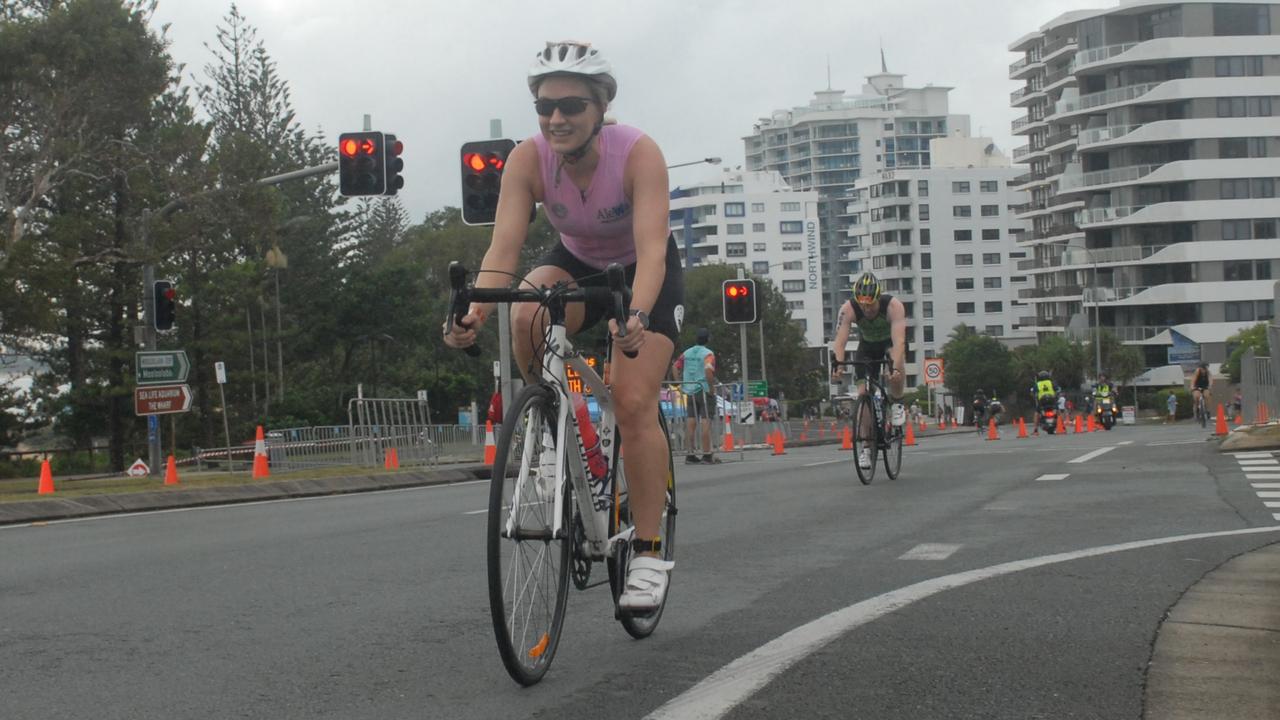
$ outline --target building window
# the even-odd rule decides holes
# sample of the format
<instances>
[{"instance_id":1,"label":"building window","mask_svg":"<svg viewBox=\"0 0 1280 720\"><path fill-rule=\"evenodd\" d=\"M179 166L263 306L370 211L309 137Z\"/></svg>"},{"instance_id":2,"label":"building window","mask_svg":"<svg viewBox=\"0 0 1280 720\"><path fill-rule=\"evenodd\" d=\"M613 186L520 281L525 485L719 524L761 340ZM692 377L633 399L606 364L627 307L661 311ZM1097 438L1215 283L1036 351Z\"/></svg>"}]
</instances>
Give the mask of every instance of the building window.
<instances>
[{"instance_id":1,"label":"building window","mask_svg":"<svg viewBox=\"0 0 1280 720\"><path fill-rule=\"evenodd\" d=\"M1218 36L1265 35L1271 34L1270 23L1270 5L1216 4L1213 7L1213 35Z\"/></svg>"},{"instance_id":2,"label":"building window","mask_svg":"<svg viewBox=\"0 0 1280 720\"><path fill-rule=\"evenodd\" d=\"M1245 260L1243 261L1232 261L1224 262L1224 280L1266 280L1271 279L1271 260Z\"/></svg>"},{"instance_id":3,"label":"building window","mask_svg":"<svg viewBox=\"0 0 1280 720\"><path fill-rule=\"evenodd\" d=\"M1259 96L1261 97L1233 97L1217 99L1217 114L1218 118L1235 117L1268 117L1273 115L1271 97Z\"/></svg>"},{"instance_id":4,"label":"building window","mask_svg":"<svg viewBox=\"0 0 1280 720\"><path fill-rule=\"evenodd\" d=\"M973 254L956 254L954 257L954 264L957 266L972 266L974 261Z\"/></svg>"},{"instance_id":5,"label":"building window","mask_svg":"<svg viewBox=\"0 0 1280 720\"><path fill-rule=\"evenodd\" d=\"M1003 326L999 325L986 325L984 331L987 336L999 337L1003 335Z\"/></svg>"},{"instance_id":6,"label":"building window","mask_svg":"<svg viewBox=\"0 0 1280 720\"><path fill-rule=\"evenodd\" d=\"M798 251L802 250L802 243L793 241L791 242L782 242L782 250L786 252Z\"/></svg>"},{"instance_id":7,"label":"building window","mask_svg":"<svg viewBox=\"0 0 1280 720\"><path fill-rule=\"evenodd\" d=\"M917 193L919 197L928 197L929 193L928 180L918 180L917 187Z\"/></svg>"},{"instance_id":8,"label":"building window","mask_svg":"<svg viewBox=\"0 0 1280 720\"><path fill-rule=\"evenodd\" d=\"M992 241L1000 239L1000 232L998 228L987 228L981 230L981 238L985 241Z\"/></svg>"},{"instance_id":9,"label":"building window","mask_svg":"<svg viewBox=\"0 0 1280 720\"><path fill-rule=\"evenodd\" d=\"M922 311L924 319L933 319L933 301L922 301Z\"/></svg>"},{"instance_id":10,"label":"building window","mask_svg":"<svg viewBox=\"0 0 1280 720\"><path fill-rule=\"evenodd\" d=\"M782 291L785 293L804 292L805 288L805 280L783 280L782 285Z\"/></svg>"},{"instance_id":11,"label":"building window","mask_svg":"<svg viewBox=\"0 0 1280 720\"><path fill-rule=\"evenodd\" d=\"M984 313L996 313L1003 312L1003 301L986 301L984 304Z\"/></svg>"},{"instance_id":12,"label":"building window","mask_svg":"<svg viewBox=\"0 0 1280 720\"><path fill-rule=\"evenodd\" d=\"M954 242L968 242L972 241L972 231L967 229L963 230L954 230Z\"/></svg>"},{"instance_id":13,"label":"building window","mask_svg":"<svg viewBox=\"0 0 1280 720\"><path fill-rule=\"evenodd\" d=\"M799 234L803 232L803 222L799 221L780 221L780 233L785 234Z\"/></svg>"},{"instance_id":14,"label":"building window","mask_svg":"<svg viewBox=\"0 0 1280 720\"><path fill-rule=\"evenodd\" d=\"M727 257L745 257L747 254L746 247L746 243L738 242L731 242L725 244L726 254Z\"/></svg>"},{"instance_id":15,"label":"building window","mask_svg":"<svg viewBox=\"0 0 1280 720\"><path fill-rule=\"evenodd\" d=\"M967 205L960 205L958 206L953 206L953 217L965 218L972 217L972 207Z\"/></svg>"},{"instance_id":16,"label":"building window","mask_svg":"<svg viewBox=\"0 0 1280 720\"><path fill-rule=\"evenodd\" d=\"M761 213L765 212L765 203L761 202L753 202L751 205L751 209L753 213Z\"/></svg>"},{"instance_id":17,"label":"building window","mask_svg":"<svg viewBox=\"0 0 1280 720\"><path fill-rule=\"evenodd\" d=\"M921 253L920 258L920 270L928 270L932 269L931 262L931 253Z\"/></svg>"},{"instance_id":18,"label":"building window","mask_svg":"<svg viewBox=\"0 0 1280 720\"><path fill-rule=\"evenodd\" d=\"M923 246L931 245L931 231L928 229L921 229L919 232L919 244Z\"/></svg>"},{"instance_id":19,"label":"building window","mask_svg":"<svg viewBox=\"0 0 1280 720\"><path fill-rule=\"evenodd\" d=\"M930 206L927 204L921 204L917 206L918 208L918 219L922 222L927 222L930 218Z\"/></svg>"},{"instance_id":20,"label":"building window","mask_svg":"<svg viewBox=\"0 0 1280 720\"><path fill-rule=\"evenodd\" d=\"M745 203L739 202L726 202L724 206L725 208L725 217L744 217L746 213L745 208Z\"/></svg>"},{"instance_id":21,"label":"building window","mask_svg":"<svg viewBox=\"0 0 1280 720\"><path fill-rule=\"evenodd\" d=\"M758 252L767 252L767 244L762 242L753 243L753 251Z\"/></svg>"},{"instance_id":22,"label":"building window","mask_svg":"<svg viewBox=\"0 0 1280 720\"><path fill-rule=\"evenodd\" d=\"M1010 283L1020 283L1029 281L1027 276L1010 276Z\"/></svg>"},{"instance_id":23,"label":"building window","mask_svg":"<svg viewBox=\"0 0 1280 720\"><path fill-rule=\"evenodd\" d=\"M998 277L984 277L983 284L984 289L1000 289L1002 286L1002 278Z\"/></svg>"},{"instance_id":24,"label":"building window","mask_svg":"<svg viewBox=\"0 0 1280 720\"><path fill-rule=\"evenodd\" d=\"M1250 222L1247 220L1225 220L1221 222L1222 229L1221 234L1223 240L1249 239L1251 237L1250 232Z\"/></svg>"},{"instance_id":25,"label":"building window","mask_svg":"<svg viewBox=\"0 0 1280 720\"><path fill-rule=\"evenodd\" d=\"M959 302L956 306L957 313L963 315L970 315L975 313L975 303L971 302Z\"/></svg>"},{"instance_id":26,"label":"building window","mask_svg":"<svg viewBox=\"0 0 1280 720\"><path fill-rule=\"evenodd\" d=\"M781 211L786 212L799 212L801 209L801 202L783 202L781 205Z\"/></svg>"},{"instance_id":27,"label":"building window","mask_svg":"<svg viewBox=\"0 0 1280 720\"><path fill-rule=\"evenodd\" d=\"M769 263L766 261L753 261L752 266L752 274L764 275L769 273Z\"/></svg>"},{"instance_id":28,"label":"building window","mask_svg":"<svg viewBox=\"0 0 1280 720\"><path fill-rule=\"evenodd\" d=\"M803 261L789 261L783 263L782 268L783 270L792 271L803 270Z\"/></svg>"},{"instance_id":29,"label":"building window","mask_svg":"<svg viewBox=\"0 0 1280 720\"><path fill-rule=\"evenodd\" d=\"M923 342L934 342L934 326L923 326Z\"/></svg>"},{"instance_id":30,"label":"building window","mask_svg":"<svg viewBox=\"0 0 1280 720\"><path fill-rule=\"evenodd\" d=\"M933 290L933 285L931 277L925 277L921 279L921 290L922 294L932 294Z\"/></svg>"},{"instance_id":31,"label":"building window","mask_svg":"<svg viewBox=\"0 0 1280 720\"><path fill-rule=\"evenodd\" d=\"M1267 156L1266 145L1266 138L1227 138L1218 140L1219 148L1219 157L1223 159L1255 158Z\"/></svg>"},{"instance_id":32,"label":"building window","mask_svg":"<svg viewBox=\"0 0 1280 720\"><path fill-rule=\"evenodd\" d=\"M970 192L970 183L967 181L954 181L952 184L952 194L966 194Z\"/></svg>"},{"instance_id":33,"label":"building window","mask_svg":"<svg viewBox=\"0 0 1280 720\"><path fill-rule=\"evenodd\" d=\"M752 223L752 233L761 233L766 232L766 223Z\"/></svg>"},{"instance_id":34,"label":"building window","mask_svg":"<svg viewBox=\"0 0 1280 720\"><path fill-rule=\"evenodd\" d=\"M999 191L999 182L993 180L991 181L980 181L980 192L985 193L994 193Z\"/></svg>"},{"instance_id":35,"label":"building window","mask_svg":"<svg viewBox=\"0 0 1280 720\"><path fill-rule=\"evenodd\" d=\"M787 308L792 311L799 310L803 310L805 306L805 302L802 300L797 300L795 301L787 301Z\"/></svg>"},{"instance_id":36,"label":"building window","mask_svg":"<svg viewBox=\"0 0 1280 720\"><path fill-rule=\"evenodd\" d=\"M999 265L1001 262L1001 257L1000 253L983 253L982 257L984 265Z\"/></svg>"},{"instance_id":37,"label":"building window","mask_svg":"<svg viewBox=\"0 0 1280 720\"><path fill-rule=\"evenodd\" d=\"M955 283L956 290L974 290L974 278L956 278Z\"/></svg>"},{"instance_id":38,"label":"building window","mask_svg":"<svg viewBox=\"0 0 1280 720\"><path fill-rule=\"evenodd\" d=\"M744 225L740 223L735 223L731 224L727 224L726 229L727 230L726 235L740 235L744 234Z\"/></svg>"},{"instance_id":39,"label":"building window","mask_svg":"<svg viewBox=\"0 0 1280 720\"><path fill-rule=\"evenodd\" d=\"M1220 77L1235 76L1263 76L1263 58L1259 56L1237 56L1235 57L1222 57L1216 58L1215 65L1216 75Z\"/></svg>"},{"instance_id":40,"label":"building window","mask_svg":"<svg viewBox=\"0 0 1280 720\"><path fill-rule=\"evenodd\" d=\"M999 205L982 205L980 209L981 216L986 217L999 217Z\"/></svg>"}]
</instances>

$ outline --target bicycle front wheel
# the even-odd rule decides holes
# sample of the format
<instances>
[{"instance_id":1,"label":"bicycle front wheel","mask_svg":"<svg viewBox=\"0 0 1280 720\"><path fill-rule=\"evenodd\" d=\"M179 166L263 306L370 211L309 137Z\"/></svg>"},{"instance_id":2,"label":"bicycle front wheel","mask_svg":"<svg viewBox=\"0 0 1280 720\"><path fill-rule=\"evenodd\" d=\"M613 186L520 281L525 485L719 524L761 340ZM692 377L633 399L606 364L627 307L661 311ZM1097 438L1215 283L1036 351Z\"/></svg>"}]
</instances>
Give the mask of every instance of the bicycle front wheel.
<instances>
[{"instance_id":1,"label":"bicycle front wheel","mask_svg":"<svg viewBox=\"0 0 1280 720\"><path fill-rule=\"evenodd\" d=\"M572 544L571 483L564 483L560 532L555 532L555 460L560 444L554 436L557 414L554 390L539 384L523 388L505 417L498 442L491 482L488 518L487 557L490 606L496 641L504 665L513 679L525 686L537 683L547 672L558 646L566 607Z\"/></svg>"},{"instance_id":2,"label":"bicycle front wheel","mask_svg":"<svg viewBox=\"0 0 1280 720\"><path fill-rule=\"evenodd\" d=\"M864 485L870 484L874 478L877 453L877 445L874 414L872 399L868 393L860 396L854 407L852 439L852 445L854 456L854 464L857 476ZM863 467L864 454L867 459L867 467Z\"/></svg>"}]
</instances>

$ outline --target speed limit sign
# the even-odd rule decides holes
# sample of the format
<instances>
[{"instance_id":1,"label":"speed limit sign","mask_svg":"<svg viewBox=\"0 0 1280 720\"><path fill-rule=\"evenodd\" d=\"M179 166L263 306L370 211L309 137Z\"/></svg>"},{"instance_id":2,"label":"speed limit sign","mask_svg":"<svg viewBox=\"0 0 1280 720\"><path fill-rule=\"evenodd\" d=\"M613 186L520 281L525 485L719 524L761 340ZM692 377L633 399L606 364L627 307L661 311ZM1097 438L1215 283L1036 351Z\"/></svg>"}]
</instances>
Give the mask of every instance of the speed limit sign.
<instances>
[{"instance_id":1,"label":"speed limit sign","mask_svg":"<svg viewBox=\"0 0 1280 720\"><path fill-rule=\"evenodd\" d=\"M926 358L924 361L924 370L925 382L928 384L943 384L944 380L944 362L942 358Z\"/></svg>"}]
</instances>

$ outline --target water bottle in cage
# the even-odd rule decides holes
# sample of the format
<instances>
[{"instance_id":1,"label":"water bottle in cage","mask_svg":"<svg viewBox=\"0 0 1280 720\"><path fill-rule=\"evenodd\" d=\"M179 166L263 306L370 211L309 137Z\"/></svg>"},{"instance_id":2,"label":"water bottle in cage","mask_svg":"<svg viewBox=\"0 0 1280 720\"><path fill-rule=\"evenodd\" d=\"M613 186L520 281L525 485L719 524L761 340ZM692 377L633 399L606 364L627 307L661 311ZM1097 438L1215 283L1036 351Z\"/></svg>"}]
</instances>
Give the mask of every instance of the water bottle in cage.
<instances>
[{"instance_id":1,"label":"water bottle in cage","mask_svg":"<svg viewBox=\"0 0 1280 720\"><path fill-rule=\"evenodd\" d=\"M604 456L599 438L591 421L588 407L582 395L573 392L572 399L580 435L586 454L590 484L594 495L593 503L598 510L607 507L609 487L607 480L608 470L608 459Z\"/></svg>"},{"instance_id":2,"label":"water bottle in cage","mask_svg":"<svg viewBox=\"0 0 1280 720\"><path fill-rule=\"evenodd\" d=\"M876 425L879 425L883 420L883 400L881 392L879 388L876 388L873 394L873 406Z\"/></svg>"}]
</instances>

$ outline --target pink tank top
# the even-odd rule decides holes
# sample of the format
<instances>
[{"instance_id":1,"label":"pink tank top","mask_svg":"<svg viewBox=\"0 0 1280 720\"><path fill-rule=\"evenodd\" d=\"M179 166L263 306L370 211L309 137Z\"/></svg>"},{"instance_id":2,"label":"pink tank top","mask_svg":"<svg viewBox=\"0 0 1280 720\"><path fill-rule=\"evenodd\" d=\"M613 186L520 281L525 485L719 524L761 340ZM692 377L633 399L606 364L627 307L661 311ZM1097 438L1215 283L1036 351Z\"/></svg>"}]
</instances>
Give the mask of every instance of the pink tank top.
<instances>
[{"instance_id":1,"label":"pink tank top","mask_svg":"<svg viewBox=\"0 0 1280 720\"><path fill-rule=\"evenodd\" d=\"M612 262L629 265L635 262L636 256L633 228L633 207L624 190L624 171L629 154L634 145L644 134L636 128L622 125L605 125L599 135L600 160L587 190L581 192L563 169L557 174L561 159L549 146L541 133L531 138L538 149L544 193L543 203L552 226L559 232L564 245L573 255L592 267L602 269Z\"/></svg>"}]
</instances>

